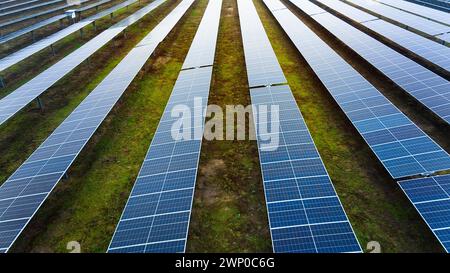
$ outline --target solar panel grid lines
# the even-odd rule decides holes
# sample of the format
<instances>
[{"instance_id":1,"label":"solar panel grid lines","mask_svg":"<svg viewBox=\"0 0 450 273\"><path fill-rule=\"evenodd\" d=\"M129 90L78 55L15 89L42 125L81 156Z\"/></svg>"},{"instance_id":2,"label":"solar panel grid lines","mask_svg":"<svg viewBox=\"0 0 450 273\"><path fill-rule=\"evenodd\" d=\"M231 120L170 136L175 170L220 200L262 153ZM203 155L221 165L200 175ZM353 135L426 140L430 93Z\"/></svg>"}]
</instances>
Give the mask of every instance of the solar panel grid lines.
<instances>
[{"instance_id":1,"label":"solar panel grid lines","mask_svg":"<svg viewBox=\"0 0 450 273\"><path fill-rule=\"evenodd\" d=\"M0 100L0 124L4 123L40 95L84 61L118 35L128 27L161 5L166 0L156 0L114 25L102 32L82 46L59 61L47 69L37 76L15 90Z\"/></svg>"},{"instance_id":2,"label":"solar panel grid lines","mask_svg":"<svg viewBox=\"0 0 450 273\"><path fill-rule=\"evenodd\" d=\"M354 21L361 24L367 28L416 54L445 70L450 71L450 48L437 43L417 34L404 29L398 26L385 21L377 19L371 15L345 3L340 1L328 0L315 0L318 2L329 7L329 8Z\"/></svg>"},{"instance_id":3,"label":"solar panel grid lines","mask_svg":"<svg viewBox=\"0 0 450 273\"><path fill-rule=\"evenodd\" d=\"M380 3L374 1L360 0L345 0L343 1L354 5L365 10L370 11L384 18L397 22L410 28L426 34L432 36L438 35L443 33L450 32L450 27L424 18L416 15L405 12L389 6L384 5Z\"/></svg>"},{"instance_id":4,"label":"solar panel grid lines","mask_svg":"<svg viewBox=\"0 0 450 273\"><path fill-rule=\"evenodd\" d=\"M269 40L261 23L257 20L248 20L247 18L253 18L258 16L255 9L249 8L249 3L238 1L240 6L245 5L245 8L240 10L239 14L242 33L252 33L252 35L242 35L242 39L245 51L245 60L249 85L249 87L265 86L282 83L286 83L287 81L273 50Z\"/></svg>"},{"instance_id":5,"label":"solar panel grid lines","mask_svg":"<svg viewBox=\"0 0 450 273\"><path fill-rule=\"evenodd\" d=\"M391 103L376 89L293 14L289 10L273 11L275 17L296 47L305 59L326 88L391 176L395 179L450 169L450 156L437 144Z\"/></svg>"},{"instance_id":6,"label":"solar panel grid lines","mask_svg":"<svg viewBox=\"0 0 450 273\"><path fill-rule=\"evenodd\" d=\"M212 75L214 58L221 10L222 1L215 0L209 2L178 77L152 140L150 146L108 249L109 253L122 252L185 252L199 160L208 98ZM180 131L172 127L179 118L172 115L172 110L180 105L187 106L194 115L193 120L189 119L189 130L192 138L188 139L180 138ZM198 59L199 54L203 51L203 57ZM205 29L209 31L208 35L204 34Z\"/></svg>"},{"instance_id":7,"label":"solar panel grid lines","mask_svg":"<svg viewBox=\"0 0 450 273\"><path fill-rule=\"evenodd\" d=\"M286 110L280 112L280 126L281 146L274 150L262 146L264 136L257 131L258 149L261 167L274 252L280 253L285 252L326 253L333 252L361 252L358 242L313 141L288 85L255 88L250 89L252 104L256 107L261 104L269 106L282 104ZM254 118L257 129L261 125L256 114Z\"/></svg>"},{"instance_id":8,"label":"solar panel grid lines","mask_svg":"<svg viewBox=\"0 0 450 273\"><path fill-rule=\"evenodd\" d=\"M371 64L378 70L390 79L437 116L450 125L450 113L449 109L450 101L450 82L387 46L329 13L325 13L310 17L317 22L345 44Z\"/></svg>"},{"instance_id":9,"label":"solar panel grid lines","mask_svg":"<svg viewBox=\"0 0 450 273\"><path fill-rule=\"evenodd\" d=\"M450 26L450 17L448 13L435 9L427 7L406 1L400 0L373 0L383 4L394 7L401 10L417 15L424 17L430 20L439 22L440 23L445 24Z\"/></svg>"},{"instance_id":10,"label":"solar panel grid lines","mask_svg":"<svg viewBox=\"0 0 450 273\"><path fill-rule=\"evenodd\" d=\"M447 253L450 252L450 175L443 175L439 176L436 176L399 181L398 184L407 196L410 201L414 206L422 218L437 238Z\"/></svg>"},{"instance_id":11,"label":"solar panel grid lines","mask_svg":"<svg viewBox=\"0 0 450 273\"><path fill-rule=\"evenodd\" d=\"M116 103L159 44L159 37L158 32L161 30L166 31L168 24L174 27L195 0L184 0L159 23L146 37L155 36L158 40L132 49L112 71L103 80L30 156L8 179L0 188L0 234L5 235L0 237L0 249L9 249L19 235L46 199L63 175L68 169L77 156Z\"/></svg>"},{"instance_id":12,"label":"solar panel grid lines","mask_svg":"<svg viewBox=\"0 0 450 273\"><path fill-rule=\"evenodd\" d=\"M252 104L254 108L263 105L267 107L267 112L253 111L255 126L257 133L258 152L262 174L269 224L274 252L303 252L307 253L340 252L361 252L361 249L340 201L335 191L328 174L290 89L286 82L284 75L254 6L251 0L238 0L238 9L249 83L255 75L252 71L258 69L253 62L247 63L248 59L252 60L258 57L264 59L259 65L260 70L267 71L265 67L269 65L271 73L261 73L257 79L267 83L264 87L249 85ZM261 125L272 119L272 115L279 115L281 120L274 126L279 126L280 130L277 135L281 136L278 145L269 144L264 137L268 134L260 130ZM271 106L281 106L282 110L273 112ZM258 119L258 115L270 114L268 118ZM273 73L281 75L278 80L273 80ZM271 54L259 54L262 50Z\"/></svg>"},{"instance_id":13,"label":"solar panel grid lines","mask_svg":"<svg viewBox=\"0 0 450 273\"><path fill-rule=\"evenodd\" d=\"M369 29L389 39L395 43L405 48L441 68L450 72L450 48L432 41L428 39L409 31L381 20L374 21L366 22L362 24Z\"/></svg>"},{"instance_id":14,"label":"solar panel grid lines","mask_svg":"<svg viewBox=\"0 0 450 273\"><path fill-rule=\"evenodd\" d=\"M46 48L57 42L71 34L81 29L91 23L109 14L113 11L117 10L124 7L124 3L121 3L98 13L81 21L71 25L36 42L9 55L1 59L0 60L0 72L1 72L18 63L22 61L28 57ZM130 4L138 0L129 0L125 2Z\"/></svg>"}]
</instances>

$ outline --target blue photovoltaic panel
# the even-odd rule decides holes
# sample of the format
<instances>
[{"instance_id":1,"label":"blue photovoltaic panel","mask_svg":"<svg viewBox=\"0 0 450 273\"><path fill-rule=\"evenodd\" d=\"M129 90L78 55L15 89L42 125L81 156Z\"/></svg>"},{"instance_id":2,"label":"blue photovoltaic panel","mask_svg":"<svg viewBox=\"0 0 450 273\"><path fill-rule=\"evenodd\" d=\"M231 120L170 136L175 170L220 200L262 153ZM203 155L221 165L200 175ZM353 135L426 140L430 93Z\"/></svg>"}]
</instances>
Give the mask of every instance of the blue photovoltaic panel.
<instances>
[{"instance_id":1,"label":"blue photovoltaic panel","mask_svg":"<svg viewBox=\"0 0 450 273\"><path fill-rule=\"evenodd\" d=\"M266 107L266 111L253 111L258 144L259 159L262 173L272 241L274 252L312 253L335 252L362 252L358 242L313 141L290 89L288 85L276 85L249 89L254 110ZM258 29L259 43L244 43L244 52L246 56L263 50L272 52L264 56L267 60L262 63L278 63L262 24L251 0L238 0L238 7L242 36L244 41L250 39ZM274 121L275 116L279 116L275 126L278 130L272 129L269 133L261 128L267 128L267 121ZM284 76L279 82L272 82L270 73L265 75L271 84L285 84ZM273 71L280 75L284 74L278 64ZM267 135L275 136L278 141L268 140ZM271 109L272 105L279 109Z\"/></svg>"},{"instance_id":2,"label":"blue photovoltaic panel","mask_svg":"<svg viewBox=\"0 0 450 273\"><path fill-rule=\"evenodd\" d=\"M314 33L307 27L293 14L286 9L272 12L291 40L358 131L393 178L398 178L442 170L450 169L450 156L435 142L413 123L376 89ZM279 0L265 0L265 2Z\"/></svg>"},{"instance_id":3,"label":"blue photovoltaic panel","mask_svg":"<svg viewBox=\"0 0 450 273\"><path fill-rule=\"evenodd\" d=\"M136 2L138 0L129 0L125 2L109 8L100 12L77 23L71 25L43 39L28 46L5 57L0 60L0 72L5 70L10 67L16 64L30 56L48 47L64 38L73 33L81 29L91 23L123 7L132 3Z\"/></svg>"},{"instance_id":4,"label":"blue photovoltaic panel","mask_svg":"<svg viewBox=\"0 0 450 273\"><path fill-rule=\"evenodd\" d=\"M330 8L346 16L359 23L374 20L379 20L378 17L373 16L366 12L340 1L334 0L315 0L318 2L329 7ZM307 2L310 0L303 0Z\"/></svg>"},{"instance_id":5,"label":"blue photovoltaic panel","mask_svg":"<svg viewBox=\"0 0 450 273\"><path fill-rule=\"evenodd\" d=\"M53 132L38 148L8 179L0 188L0 234L0 249L9 249L13 243L67 170L129 85L162 40L176 24L195 0L184 0L145 37L146 43L139 42L113 70Z\"/></svg>"},{"instance_id":6,"label":"blue photovoltaic panel","mask_svg":"<svg viewBox=\"0 0 450 273\"><path fill-rule=\"evenodd\" d=\"M450 32L450 27L415 15L403 11L374 1L362 0L344 0L364 9L372 12L376 14L397 22L401 24L417 30L426 34L433 36L443 33Z\"/></svg>"},{"instance_id":7,"label":"blue photovoltaic panel","mask_svg":"<svg viewBox=\"0 0 450 273\"><path fill-rule=\"evenodd\" d=\"M179 75L151 143L132 191L107 251L111 253L135 252L142 253L158 252L169 253L185 252L188 230L201 146L205 116L211 80L217 37L205 36L202 32L206 28L217 36L222 0L212 0L208 4L183 66L188 69L181 71ZM172 115L173 110L181 106L187 106L193 117L185 117L185 124L183 133L179 127L173 127L181 117ZM203 67L199 67L196 61L198 54L202 52L209 58L199 60Z\"/></svg>"},{"instance_id":8,"label":"blue photovoltaic panel","mask_svg":"<svg viewBox=\"0 0 450 273\"><path fill-rule=\"evenodd\" d=\"M448 25L450 25L450 14L442 11L431 8L425 7L420 5L405 1L401 0L375 0L384 4L418 15L426 18L432 20Z\"/></svg>"},{"instance_id":9,"label":"blue photovoltaic panel","mask_svg":"<svg viewBox=\"0 0 450 273\"><path fill-rule=\"evenodd\" d=\"M221 21L216 18L220 18L222 0L218 1L210 1L208 8L203 17L201 22L205 21L205 23L201 23L196 33L195 38L192 43L189 51L183 64L182 69L195 68L212 65L214 61L215 50L219 27L219 22Z\"/></svg>"},{"instance_id":10,"label":"blue photovoltaic panel","mask_svg":"<svg viewBox=\"0 0 450 273\"><path fill-rule=\"evenodd\" d=\"M450 250L450 175L441 175L443 176L438 176L401 181L398 183L429 227L433 232L448 253Z\"/></svg>"},{"instance_id":11,"label":"blue photovoltaic panel","mask_svg":"<svg viewBox=\"0 0 450 273\"><path fill-rule=\"evenodd\" d=\"M364 26L376 32L405 48L442 68L450 72L450 48L444 45L432 41L426 38L382 20L377 20L375 21L367 22L363 23ZM445 40L446 38L442 37L441 39Z\"/></svg>"},{"instance_id":12,"label":"blue photovoltaic panel","mask_svg":"<svg viewBox=\"0 0 450 273\"><path fill-rule=\"evenodd\" d=\"M291 2L296 5L301 5L302 7L302 11L309 15L313 15L322 13L326 12L326 11L314 4L307 0L292 0Z\"/></svg>"},{"instance_id":13,"label":"blue photovoltaic panel","mask_svg":"<svg viewBox=\"0 0 450 273\"><path fill-rule=\"evenodd\" d=\"M131 194L107 252L134 252L141 249L137 252L184 252L195 184L203 130L204 113L206 108L212 73L212 66L181 71L174 87L165 111L161 119ZM189 120L191 139L176 139L180 136L178 130L171 128L179 117L171 117L172 108L180 104L187 105L192 112L197 111L197 117L201 122L195 125L193 120ZM196 97L203 99L194 111ZM199 130L200 134L195 135L195 130ZM166 245L171 241L170 248Z\"/></svg>"},{"instance_id":14,"label":"blue photovoltaic panel","mask_svg":"<svg viewBox=\"0 0 450 273\"><path fill-rule=\"evenodd\" d=\"M430 7L434 9L442 10L443 11L450 12L450 1L448 0L407 0L408 2L412 2L425 6Z\"/></svg>"},{"instance_id":15,"label":"blue photovoltaic panel","mask_svg":"<svg viewBox=\"0 0 450 273\"><path fill-rule=\"evenodd\" d=\"M131 25L155 9L166 0L156 0L143 8L104 31L82 46L31 80L15 90L0 100L0 125L1 125L31 102L84 61L98 50Z\"/></svg>"},{"instance_id":16,"label":"blue photovoltaic panel","mask_svg":"<svg viewBox=\"0 0 450 273\"><path fill-rule=\"evenodd\" d=\"M284 85L250 89L252 105L257 109L261 104L267 106L269 118L266 120L254 115L255 126L257 130L258 149L259 153L269 220L274 252L330 253L341 252L361 252L358 242L341 204L318 152L296 103L289 86ZM274 115L279 115L279 131L277 135L280 139L277 147L271 146L267 139L267 134L259 128L265 128L267 120L271 120ZM278 106L281 111L272 111L271 106ZM260 117L266 113L258 112Z\"/></svg>"},{"instance_id":17,"label":"blue photovoltaic panel","mask_svg":"<svg viewBox=\"0 0 450 273\"><path fill-rule=\"evenodd\" d=\"M245 8L239 9L239 14L243 45L245 52L245 60L249 85L249 87L264 86L280 83L286 83L287 81L284 75L263 27L259 20L250 20L247 18L258 18L255 8L250 8L251 4L244 1L238 1L240 6L245 5ZM244 35L244 33L251 33L251 35Z\"/></svg>"},{"instance_id":18,"label":"blue photovoltaic panel","mask_svg":"<svg viewBox=\"0 0 450 273\"><path fill-rule=\"evenodd\" d=\"M312 16L312 18L367 61L418 101L447 123L450 124L450 82L380 42L329 13Z\"/></svg>"},{"instance_id":19,"label":"blue photovoltaic panel","mask_svg":"<svg viewBox=\"0 0 450 273\"><path fill-rule=\"evenodd\" d=\"M430 40L424 37L393 24L376 18L369 14L345 3L333 0L319 0L317 1L327 6L331 9L352 20L363 25L369 29L387 38L397 44L405 48L444 69L450 72L450 48Z\"/></svg>"}]
</instances>

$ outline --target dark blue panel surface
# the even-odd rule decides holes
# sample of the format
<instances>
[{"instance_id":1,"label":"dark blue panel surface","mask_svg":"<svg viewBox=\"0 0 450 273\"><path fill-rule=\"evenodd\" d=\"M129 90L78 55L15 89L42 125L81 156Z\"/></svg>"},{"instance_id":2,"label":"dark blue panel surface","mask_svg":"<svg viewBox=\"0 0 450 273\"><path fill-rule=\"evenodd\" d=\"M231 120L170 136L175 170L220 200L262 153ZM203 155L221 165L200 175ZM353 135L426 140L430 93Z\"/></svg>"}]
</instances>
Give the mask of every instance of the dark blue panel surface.
<instances>
[{"instance_id":1,"label":"dark blue panel surface","mask_svg":"<svg viewBox=\"0 0 450 273\"><path fill-rule=\"evenodd\" d=\"M441 175L443 176L438 176L400 181L399 184L419 213L441 243L448 253L450 249L450 175Z\"/></svg>"},{"instance_id":2,"label":"dark blue panel surface","mask_svg":"<svg viewBox=\"0 0 450 273\"><path fill-rule=\"evenodd\" d=\"M274 86L259 87L250 89L250 94L253 107L253 119L255 124L258 149L263 180L268 214L274 252L316 253L327 252L361 252L360 246L334 189L328 174L312 139L295 100L288 85L281 85L285 80L273 81L271 75L261 74L261 80L271 84L279 84ZM244 46L244 51L246 58L261 50L269 50L273 53L266 56L267 62L278 63L269 41L251 0L238 0L242 36L244 40L254 35L253 29L260 29L260 41L252 46ZM277 10L285 10L280 2L271 2L267 5ZM277 64L276 73L285 76ZM310 9L312 13L321 12L321 9ZM342 225L347 226L346 231L338 227ZM250 87L253 78L249 72ZM251 24L253 28L244 27Z\"/></svg>"}]
</instances>

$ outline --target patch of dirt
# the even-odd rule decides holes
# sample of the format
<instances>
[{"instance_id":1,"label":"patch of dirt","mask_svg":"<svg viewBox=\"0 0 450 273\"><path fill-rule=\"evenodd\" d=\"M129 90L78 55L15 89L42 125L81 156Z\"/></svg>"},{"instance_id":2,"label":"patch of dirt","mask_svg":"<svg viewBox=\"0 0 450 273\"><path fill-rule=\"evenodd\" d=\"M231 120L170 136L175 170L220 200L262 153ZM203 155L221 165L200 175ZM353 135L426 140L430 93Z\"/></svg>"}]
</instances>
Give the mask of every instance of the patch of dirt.
<instances>
[{"instance_id":1,"label":"patch of dirt","mask_svg":"<svg viewBox=\"0 0 450 273\"><path fill-rule=\"evenodd\" d=\"M220 190L217 185L213 184L207 184L207 181L216 176L221 170L225 169L225 164L224 160L220 159L212 159L206 164L200 168L201 175L198 180L197 187L197 192L203 202L208 205L215 203L217 197L221 195Z\"/></svg>"}]
</instances>

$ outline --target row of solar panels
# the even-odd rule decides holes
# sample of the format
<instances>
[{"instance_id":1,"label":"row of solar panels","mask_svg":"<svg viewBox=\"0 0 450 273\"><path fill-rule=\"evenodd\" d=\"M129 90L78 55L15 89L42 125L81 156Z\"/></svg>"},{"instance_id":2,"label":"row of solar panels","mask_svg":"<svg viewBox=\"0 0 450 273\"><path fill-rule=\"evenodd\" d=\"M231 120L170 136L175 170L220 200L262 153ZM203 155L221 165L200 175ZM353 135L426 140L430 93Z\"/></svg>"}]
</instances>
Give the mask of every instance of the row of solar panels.
<instances>
[{"instance_id":1,"label":"row of solar panels","mask_svg":"<svg viewBox=\"0 0 450 273\"><path fill-rule=\"evenodd\" d=\"M346 62L278 0L264 0L266 5L294 44L326 88L389 173L395 179L450 169L450 156L445 151L392 104L373 86ZM436 201L436 196L431 196L423 184L432 180L444 181L440 186L440 197L447 195L446 208L440 207L443 203L431 204L425 208L416 206L423 216L447 251L448 247L450 222L450 202L448 198L449 188L444 186L448 176L437 177L414 180L415 191L408 192L408 196L416 195ZM373 42L366 39L352 27L308 1L291 0L291 2L354 50L357 39L366 45L365 50L371 49ZM399 183L403 187L408 189L410 179Z\"/></svg>"},{"instance_id":2,"label":"row of solar panels","mask_svg":"<svg viewBox=\"0 0 450 273\"><path fill-rule=\"evenodd\" d=\"M63 19L67 19L70 20L66 14L60 14L41 21L17 30L0 36L0 44L6 43L10 41L20 37L26 34L31 33L34 42L34 35L35 31L55 23L59 21L61 26L63 23ZM75 10L76 15L77 13L80 21L81 19L81 13L84 11L94 9L98 9L100 6L110 2L112 0L105 0L103 1L97 2L79 9ZM126 0L120 3L101 12L101 14L107 15L107 13L111 14L121 8L129 5L139 0L129 1L131 0ZM98 15L95 17L99 19Z\"/></svg>"},{"instance_id":3,"label":"row of solar panels","mask_svg":"<svg viewBox=\"0 0 450 273\"><path fill-rule=\"evenodd\" d=\"M86 26L122 8L130 5L134 3L139 0L126 0L126 1L106 9L98 13L69 26L38 41L7 56L1 59L0 60L0 73L5 70L18 63L22 61L36 53L46 48L51 46L61 40L73 33L80 30Z\"/></svg>"},{"instance_id":4,"label":"row of solar panels","mask_svg":"<svg viewBox=\"0 0 450 273\"><path fill-rule=\"evenodd\" d=\"M27 21L44 16L58 12L74 6L76 4L70 3L65 4L65 5L43 10L27 15L10 20L0 23L0 30L3 30L8 27ZM77 4L80 5L86 3L93 0L82 0Z\"/></svg>"},{"instance_id":5,"label":"row of solar panels","mask_svg":"<svg viewBox=\"0 0 450 273\"><path fill-rule=\"evenodd\" d=\"M94 133L156 48L165 38L191 5L194 0L184 0L173 10L146 36L142 39L102 81L74 110L18 169L14 172L0 188L0 250L7 251L48 196ZM124 27L130 22L142 17L141 10L124 20L115 27ZM165 1L161 0L150 4L145 9L147 13Z\"/></svg>"},{"instance_id":6,"label":"row of solar panels","mask_svg":"<svg viewBox=\"0 0 450 273\"><path fill-rule=\"evenodd\" d=\"M323 10L323 13L311 15L311 18L317 22L344 43L365 59L377 69L418 101L448 124L450 124L450 82L435 73L413 61L382 43L331 14ZM447 54L450 52L448 47L434 43L432 49L436 48L440 51L432 51L428 49L420 51L416 50L412 52L424 52L434 60L439 59L439 62L443 67L450 68L450 55L442 56L440 52ZM362 24L365 26L381 33L395 31L399 29L380 20L371 20ZM341 7L347 4L336 1L319 0L319 2L334 8L338 6ZM304 2L312 3L307 0L294 0L293 3L308 14L310 14L308 10L302 6ZM349 5L343 10L353 21L353 16L354 12ZM392 39L397 41L405 46L412 46L404 45L410 41L402 42L396 35L392 35ZM412 38L421 37L407 31L402 35L408 35ZM421 44L423 40L419 39L417 43Z\"/></svg>"},{"instance_id":7,"label":"row of solar panels","mask_svg":"<svg viewBox=\"0 0 450 273\"><path fill-rule=\"evenodd\" d=\"M0 12L3 12L11 10L18 9L22 8L24 6L31 5L41 2L41 0L28 0L28 1L17 3L12 3L8 5L4 5L7 4L8 4L9 1L4 2L0 3L2 6L0 9Z\"/></svg>"},{"instance_id":8,"label":"row of solar panels","mask_svg":"<svg viewBox=\"0 0 450 273\"><path fill-rule=\"evenodd\" d=\"M311 136L291 91L281 68L253 4L251 0L238 0L238 7L242 38L251 98L258 145L258 149L273 248L274 252L281 253L286 252L305 253L344 252L362 252L358 242ZM268 123L278 120L272 129L279 127L276 131L267 132ZM273 137L277 137L278 141L274 141ZM272 139L267 138L272 135Z\"/></svg>"},{"instance_id":9,"label":"row of solar panels","mask_svg":"<svg viewBox=\"0 0 450 273\"><path fill-rule=\"evenodd\" d=\"M9 16L16 14L28 12L32 10L54 5L61 4L65 2L65 0L50 0L52 1L43 2L33 5L29 5L25 7L21 8L10 8L12 7L5 8L0 10L0 17Z\"/></svg>"},{"instance_id":10,"label":"row of solar panels","mask_svg":"<svg viewBox=\"0 0 450 273\"><path fill-rule=\"evenodd\" d=\"M432 37L446 43L450 43L450 41L447 36L450 31L450 26L448 23L448 16L445 15L445 12L441 12L436 10L433 11L433 15L430 15L426 12L420 14L421 16L417 15L418 11L410 10L410 12L406 12L391 5L383 4L374 0L342 0L348 3L366 11L376 16L396 23L402 26L420 33L429 37ZM443 14L437 15L435 14L439 12ZM398 2L405 2L403 1L395 1ZM423 9L427 9L424 6Z\"/></svg>"},{"instance_id":11,"label":"row of solar panels","mask_svg":"<svg viewBox=\"0 0 450 273\"><path fill-rule=\"evenodd\" d=\"M101 48L131 25L161 4L164 0L155 0L152 4L140 10L130 17L115 24L92 39L79 48L62 59L47 69L0 100L0 125L5 122L39 96L75 68Z\"/></svg>"},{"instance_id":12,"label":"row of solar panels","mask_svg":"<svg viewBox=\"0 0 450 273\"><path fill-rule=\"evenodd\" d=\"M446 12L450 12L450 1L448 0L406 0L406 1L429 7L435 9L441 10Z\"/></svg>"},{"instance_id":13,"label":"row of solar panels","mask_svg":"<svg viewBox=\"0 0 450 273\"><path fill-rule=\"evenodd\" d=\"M201 146L207 104L210 87L222 2L221 0L214 0L209 2L175 84L149 148L134 186L119 222L108 249L109 253L126 252L184 252L186 245ZM173 124L181 117L176 117L172 114L181 104L193 114L193 118L187 116L182 128L174 128ZM189 136L185 137L187 131Z\"/></svg>"}]
</instances>

